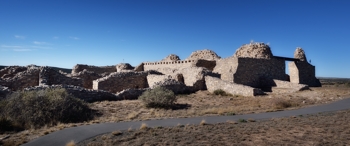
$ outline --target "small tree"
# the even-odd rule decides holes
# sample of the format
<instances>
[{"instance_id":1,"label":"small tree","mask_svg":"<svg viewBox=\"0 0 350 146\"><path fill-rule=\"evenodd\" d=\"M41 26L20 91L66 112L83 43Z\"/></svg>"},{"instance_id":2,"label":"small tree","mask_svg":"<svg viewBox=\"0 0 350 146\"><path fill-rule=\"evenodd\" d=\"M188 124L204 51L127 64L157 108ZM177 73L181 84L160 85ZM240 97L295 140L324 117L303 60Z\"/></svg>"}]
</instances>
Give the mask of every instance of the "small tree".
<instances>
[{"instance_id":1,"label":"small tree","mask_svg":"<svg viewBox=\"0 0 350 146\"><path fill-rule=\"evenodd\" d=\"M163 87L158 86L153 89L145 91L139 98L142 102L143 101L146 106L146 107L161 108L168 108L173 106L176 101L177 100L175 95L174 92Z\"/></svg>"}]
</instances>

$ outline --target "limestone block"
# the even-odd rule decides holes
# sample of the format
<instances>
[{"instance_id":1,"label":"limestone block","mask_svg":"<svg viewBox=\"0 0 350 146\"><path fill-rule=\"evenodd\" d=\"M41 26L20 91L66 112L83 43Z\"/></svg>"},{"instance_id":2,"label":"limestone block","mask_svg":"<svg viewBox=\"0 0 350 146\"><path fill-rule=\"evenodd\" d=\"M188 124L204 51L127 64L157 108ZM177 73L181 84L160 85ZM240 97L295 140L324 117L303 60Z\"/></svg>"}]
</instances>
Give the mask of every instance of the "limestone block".
<instances>
[{"instance_id":1,"label":"limestone block","mask_svg":"<svg viewBox=\"0 0 350 146\"><path fill-rule=\"evenodd\" d=\"M264 93L262 90L248 86L232 83L222 80L218 78L209 76L205 76L205 80L207 88L208 91L212 93L216 90L220 89L225 91L226 92L234 95L253 96L259 95L263 95Z\"/></svg>"}]
</instances>

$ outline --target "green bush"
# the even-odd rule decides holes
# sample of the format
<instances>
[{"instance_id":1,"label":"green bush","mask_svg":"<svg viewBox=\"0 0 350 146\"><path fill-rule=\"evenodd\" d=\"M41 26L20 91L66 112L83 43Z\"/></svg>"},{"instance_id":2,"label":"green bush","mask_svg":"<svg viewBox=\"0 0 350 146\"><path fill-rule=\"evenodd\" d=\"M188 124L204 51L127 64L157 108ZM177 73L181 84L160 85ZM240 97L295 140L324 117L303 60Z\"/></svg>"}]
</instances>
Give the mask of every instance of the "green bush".
<instances>
[{"instance_id":1,"label":"green bush","mask_svg":"<svg viewBox=\"0 0 350 146\"><path fill-rule=\"evenodd\" d=\"M32 128L38 128L46 125L50 126L58 123L62 123L79 122L86 121L93 118L93 112L84 101L74 97L70 94L67 93L65 89L45 89L47 90L31 91L21 91L12 93L6 101L2 101L2 104L0 104L0 118L6 119L12 122L12 125L20 126L25 129Z\"/></svg>"},{"instance_id":2,"label":"green bush","mask_svg":"<svg viewBox=\"0 0 350 146\"><path fill-rule=\"evenodd\" d=\"M163 87L157 86L159 87L153 88L155 89L145 91L139 98L139 100L143 101L146 106L146 107L161 108L169 108L173 106L176 101L177 100L175 95L174 92Z\"/></svg>"},{"instance_id":3,"label":"green bush","mask_svg":"<svg viewBox=\"0 0 350 146\"><path fill-rule=\"evenodd\" d=\"M223 90L222 89L218 89L213 92L215 95L228 96L232 96L232 94L227 93Z\"/></svg>"}]
</instances>

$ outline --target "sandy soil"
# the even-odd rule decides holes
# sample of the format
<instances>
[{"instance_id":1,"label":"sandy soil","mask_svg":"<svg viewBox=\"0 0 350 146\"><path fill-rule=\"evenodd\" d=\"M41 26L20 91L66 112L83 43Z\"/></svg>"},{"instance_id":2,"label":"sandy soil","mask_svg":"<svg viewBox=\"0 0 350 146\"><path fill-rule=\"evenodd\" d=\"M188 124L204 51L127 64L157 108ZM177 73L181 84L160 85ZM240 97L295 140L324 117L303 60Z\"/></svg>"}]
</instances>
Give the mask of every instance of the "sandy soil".
<instances>
[{"instance_id":1,"label":"sandy soil","mask_svg":"<svg viewBox=\"0 0 350 146\"><path fill-rule=\"evenodd\" d=\"M199 92L187 95L179 95L176 108L170 109L158 109L146 108L139 100L123 101L105 101L92 103L90 104L91 108L99 111L99 115L94 120L83 123L78 123L58 124L57 126L51 127L46 126L39 129L33 129L17 132L8 132L0 134L0 138L8 137L1 141L4 145L20 145L36 138L64 128L75 126L97 123L126 121L137 120L143 120L169 118L220 115L228 115L267 112L281 110L287 110L327 103L350 97L350 89L348 86L336 85L328 85L320 88L311 88L311 90L307 90L294 93L273 93L263 96L252 97L232 96L227 96L213 95L206 91L199 91Z\"/></svg>"}]
</instances>

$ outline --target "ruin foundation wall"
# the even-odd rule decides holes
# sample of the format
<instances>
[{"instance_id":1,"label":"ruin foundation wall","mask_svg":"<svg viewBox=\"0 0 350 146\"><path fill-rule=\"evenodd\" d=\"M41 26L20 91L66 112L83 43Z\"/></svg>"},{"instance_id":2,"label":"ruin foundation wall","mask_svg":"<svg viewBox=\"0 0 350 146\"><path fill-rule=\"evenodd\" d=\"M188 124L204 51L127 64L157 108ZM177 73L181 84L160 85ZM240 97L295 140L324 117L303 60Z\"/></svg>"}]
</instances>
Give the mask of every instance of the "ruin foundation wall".
<instances>
[{"instance_id":1,"label":"ruin foundation wall","mask_svg":"<svg viewBox=\"0 0 350 146\"><path fill-rule=\"evenodd\" d=\"M117 72L117 70L116 66L94 66L88 65L78 64L74 66L72 70L72 74L75 74L80 72L84 70L85 68L87 71L91 71L94 72L98 74L106 73Z\"/></svg>"},{"instance_id":2,"label":"ruin foundation wall","mask_svg":"<svg viewBox=\"0 0 350 146\"><path fill-rule=\"evenodd\" d=\"M212 93L216 90L220 89L224 91L233 95L254 96L259 95L263 95L264 93L262 90L243 85L238 84L225 81L218 78L209 76L205 76L205 80L207 88L208 91Z\"/></svg>"}]
</instances>

